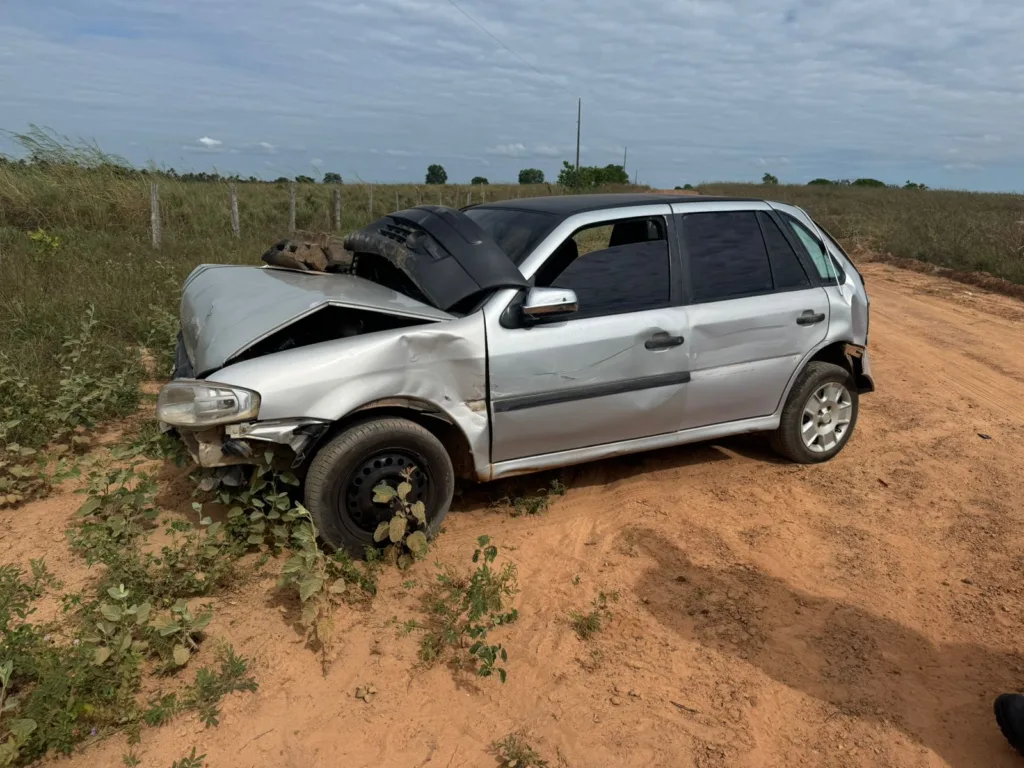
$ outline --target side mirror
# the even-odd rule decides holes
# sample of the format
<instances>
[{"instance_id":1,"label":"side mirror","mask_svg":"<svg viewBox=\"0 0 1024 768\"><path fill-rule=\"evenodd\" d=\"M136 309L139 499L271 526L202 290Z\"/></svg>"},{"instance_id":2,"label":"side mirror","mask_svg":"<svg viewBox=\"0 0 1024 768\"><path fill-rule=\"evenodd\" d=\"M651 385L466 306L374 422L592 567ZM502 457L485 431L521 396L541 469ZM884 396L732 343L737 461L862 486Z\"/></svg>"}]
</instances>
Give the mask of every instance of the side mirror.
<instances>
[{"instance_id":1,"label":"side mirror","mask_svg":"<svg viewBox=\"0 0 1024 768\"><path fill-rule=\"evenodd\" d=\"M573 314L578 310L578 300L575 292L569 289L534 287L529 290L521 307L521 312L524 319L534 322L563 317Z\"/></svg>"}]
</instances>

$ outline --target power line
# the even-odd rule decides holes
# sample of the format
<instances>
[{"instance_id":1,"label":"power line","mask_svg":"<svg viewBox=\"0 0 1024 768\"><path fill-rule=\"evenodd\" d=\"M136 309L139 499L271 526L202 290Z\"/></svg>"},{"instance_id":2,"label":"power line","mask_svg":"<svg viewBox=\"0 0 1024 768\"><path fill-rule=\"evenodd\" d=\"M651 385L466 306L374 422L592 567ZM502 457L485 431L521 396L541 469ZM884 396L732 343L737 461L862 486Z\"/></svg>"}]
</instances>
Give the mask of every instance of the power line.
<instances>
[{"instance_id":1,"label":"power line","mask_svg":"<svg viewBox=\"0 0 1024 768\"><path fill-rule=\"evenodd\" d=\"M521 62L543 77L551 79L550 76L541 71L535 66L521 56L496 36L488 30L453 0L447 0L448 3L457 10L479 29L497 43Z\"/></svg>"}]
</instances>

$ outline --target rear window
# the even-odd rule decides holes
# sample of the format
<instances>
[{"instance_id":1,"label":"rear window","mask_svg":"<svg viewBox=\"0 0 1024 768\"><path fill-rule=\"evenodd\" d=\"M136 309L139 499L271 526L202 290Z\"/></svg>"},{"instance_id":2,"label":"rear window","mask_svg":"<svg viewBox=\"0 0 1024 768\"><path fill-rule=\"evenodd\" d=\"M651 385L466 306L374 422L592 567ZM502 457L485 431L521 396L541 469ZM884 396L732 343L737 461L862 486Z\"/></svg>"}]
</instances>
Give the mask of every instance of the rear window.
<instances>
[{"instance_id":1,"label":"rear window","mask_svg":"<svg viewBox=\"0 0 1024 768\"><path fill-rule=\"evenodd\" d=\"M483 229L506 255L518 266L533 250L536 246L560 221L559 217L547 213L501 208L476 207L467 209L461 212Z\"/></svg>"}]
</instances>

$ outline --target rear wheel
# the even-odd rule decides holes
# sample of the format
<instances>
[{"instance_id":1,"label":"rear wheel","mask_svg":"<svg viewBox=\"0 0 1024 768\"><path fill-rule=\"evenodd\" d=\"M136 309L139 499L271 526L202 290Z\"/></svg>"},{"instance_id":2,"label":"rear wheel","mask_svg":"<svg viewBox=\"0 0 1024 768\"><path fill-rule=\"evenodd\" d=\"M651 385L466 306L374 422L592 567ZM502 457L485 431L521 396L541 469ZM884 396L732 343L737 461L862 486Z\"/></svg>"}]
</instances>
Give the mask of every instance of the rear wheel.
<instances>
[{"instance_id":1,"label":"rear wheel","mask_svg":"<svg viewBox=\"0 0 1024 768\"><path fill-rule=\"evenodd\" d=\"M857 390L851 374L846 368L830 363L812 360L799 375L784 406L778 429L772 434L772 446L782 455L798 463L818 463L827 461L840 452L850 438L857 420L859 404Z\"/></svg>"},{"instance_id":2,"label":"rear wheel","mask_svg":"<svg viewBox=\"0 0 1024 768\"><path fill-rule=\"evenodd\" d=\"M411 502L422 501L426 508L428 538L434 536L449 508L454 491L454 472L450 458L442 443L425 428L407 419L391 418L368 421L353 425L337 436L319 451L311 463L305 484L306 505L322 538L331 547L345 550L354 556L363 557L366 546L374 546L373 534L379 524L393 516L390 504L375 503L373 489L383 482L395 488L407 477L413 488L407 499Z\"/></svg>"}]
</instances>

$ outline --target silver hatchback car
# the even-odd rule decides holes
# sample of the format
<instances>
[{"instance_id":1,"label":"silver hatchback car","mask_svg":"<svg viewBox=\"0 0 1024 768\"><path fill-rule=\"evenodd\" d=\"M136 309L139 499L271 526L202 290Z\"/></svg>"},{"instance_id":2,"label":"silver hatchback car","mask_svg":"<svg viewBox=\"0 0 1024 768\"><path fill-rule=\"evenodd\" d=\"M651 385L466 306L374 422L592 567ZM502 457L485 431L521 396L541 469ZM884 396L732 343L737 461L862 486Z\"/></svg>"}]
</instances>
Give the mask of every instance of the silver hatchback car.
<instances>
[{"instance_id":1,"label":"silver hatchback car","mask_svg":"<svg viewBox=\"0 0 1024 768\"><path fill-rule=\"evenodd\" d=\"M231 473L269 458L290 463L303 478L305 502L327 544L361 554L392 510L373 496L380 483L411 482L410 500L426 505L425 534L436 532L451 503L456 477L486 481L624 454L753 432L768 432L777 451L795 462L828 461L849 441L858 417L858 395L874 390L867 350L869 304L862 278L836 241L799 208L765 201L630 193L517 199L458 210L427 205L390 214L345 239L351 258L318 269L215 265L198 266L183 286L178 369L158 397L158 418L181 435L198 464Z\"/></svg>"}]
</instances>

